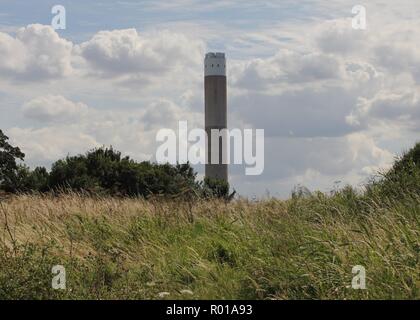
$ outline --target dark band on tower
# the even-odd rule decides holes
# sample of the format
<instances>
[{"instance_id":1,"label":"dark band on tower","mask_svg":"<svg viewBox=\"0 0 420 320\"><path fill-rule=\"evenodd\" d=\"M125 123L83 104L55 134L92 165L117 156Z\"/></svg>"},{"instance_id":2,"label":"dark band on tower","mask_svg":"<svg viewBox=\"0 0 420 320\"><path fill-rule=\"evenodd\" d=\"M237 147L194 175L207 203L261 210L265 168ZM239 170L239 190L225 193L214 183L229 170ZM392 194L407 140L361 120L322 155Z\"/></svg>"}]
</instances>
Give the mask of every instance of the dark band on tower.
<instances>
[{"instance_id":1,"label":"dark band on tower","mask_svg":"<svg viewBox=\"0 0 420 320\"><path fill-rule=\"evenodd\" d=\"M212 141L212 130L218 130L227 129L227 88L226 65L225 53L216 52L218 53L207 53L205 57L204 65L205 87L205 128L208 138L208 142L206 146L207 162L205 169L205 177L212 178L228 181L228 164L223 162L223 157L227 155L226 145L223 145L221 135L219 138L218 148L210 147L217 141ZM214 158L218 159L217 163L212 162L212 152Z\"/></svg>"}]
</instances>

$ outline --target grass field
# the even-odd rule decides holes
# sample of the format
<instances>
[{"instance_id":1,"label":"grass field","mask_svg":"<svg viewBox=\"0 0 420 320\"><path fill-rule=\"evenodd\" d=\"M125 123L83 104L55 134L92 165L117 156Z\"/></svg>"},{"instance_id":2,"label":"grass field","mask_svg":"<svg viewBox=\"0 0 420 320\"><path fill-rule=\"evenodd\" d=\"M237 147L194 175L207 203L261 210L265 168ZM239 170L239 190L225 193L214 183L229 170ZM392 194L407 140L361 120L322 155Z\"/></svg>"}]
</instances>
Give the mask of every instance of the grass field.
<instances>
[{"instance_id":1,"label":"grass field","mask_svg":"<svg viewBox=\"0 0 420 320\"><path fill-rule=\"evenodd\" d=\"M1 201L0 214L1 238L0 261L0 299L258 299L420 299L420 198L418 193L406 194L400 199L359 195L347 188L332 195L318 194L296 196L286 201L268 199L255 202L236 200L231 202L198 200L193 202L110 198L92 198L73 194L56 197L20 195ZM360 264L366 268L366 290L351 289L352 267ZM66 290L53 290L51 284L53 275L51 270L54 265L63 265L66 270Z\"/></svg>"}]
</instances>

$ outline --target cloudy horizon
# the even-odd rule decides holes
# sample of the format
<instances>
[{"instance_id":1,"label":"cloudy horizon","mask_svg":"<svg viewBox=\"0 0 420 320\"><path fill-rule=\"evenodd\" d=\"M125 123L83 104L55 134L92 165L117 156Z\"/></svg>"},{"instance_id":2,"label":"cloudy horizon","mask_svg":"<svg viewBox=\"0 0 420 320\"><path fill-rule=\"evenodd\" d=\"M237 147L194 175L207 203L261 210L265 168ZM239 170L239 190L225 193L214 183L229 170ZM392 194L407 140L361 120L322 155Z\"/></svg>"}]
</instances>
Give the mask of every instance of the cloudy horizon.
<instances>
[{"instance_id":1,"label":"cloudy horizon","mask_svg":"<svg viewBox=\"0 0 420 320\"><path fill-rule=\"evenodd\" d=\"M103 145L109 145L139 161L152 159L156 150L156 132L163 128L177 128L178 121L187 120L190 128L204 126L203 58L207 51L225 51L228 61L228 128L265 129L265 170L261 176L246 176L241 168L230 167L230 182L240 195L287 197L295 185L303 185L312 190L328 191L339 185L360 186L379 170L387 169L396 157L419 141L420 121L420 20L420 7L414 0L357 2L344 0L330 1L265 1L261 2L228 0L213 2L196 0L152 1L60 1L66 9L66 30L53 30L51 9L58 2L49 0L25 1L0 0L0 127L26 154L25 162L31 166L47 166L68 154L75 155ZM360 4L367 8L367 30L352 29L352 7ZM198 165L197 170L201 175L205 168Z\"/></svg>"}]
</instances>

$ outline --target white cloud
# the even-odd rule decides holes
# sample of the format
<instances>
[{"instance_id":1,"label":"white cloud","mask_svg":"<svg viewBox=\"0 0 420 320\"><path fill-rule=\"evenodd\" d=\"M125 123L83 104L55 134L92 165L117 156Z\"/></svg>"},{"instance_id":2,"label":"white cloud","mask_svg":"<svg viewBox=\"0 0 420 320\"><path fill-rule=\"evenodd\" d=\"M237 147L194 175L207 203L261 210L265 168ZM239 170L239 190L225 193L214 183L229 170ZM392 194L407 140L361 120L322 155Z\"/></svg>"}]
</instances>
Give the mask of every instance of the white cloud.
<instances>
[{"instance_id":1,"label":"white cloud","mask_svg":"<svg viewBox=\"0 0 420 320\"><path fill-rule=\"evenodd\" d=\"M139 33L134 29L122 29L124 30L101 31L96 34L88 41L81 44L77 48L78 53L85 59L91 68L93 73L104 75L118 76L130 74L146 74L150 76L158 76L174 70L181 72L185 69L189 69L191 65L195 66L200 65L204 51L204 43L187 37L182 34L178 34L167 31L155 33Z\"/></svg>"},{"instance_id":2,"label":"white cloud","mask_svg":"<svg viewBox=\"0 0 420 320\"><path fill-rule=\"evenodd\" d=\"M182 108L171 101L163 99L158 100L153 102L146 108L142 118L143 123L145 124L146 128L156 128L154 129L168 128L177 129L178 121L188 121L190 128L202 127L202 114L186 109Z\"/></svg>"},{"instance_id":3,"label":"white cloud","mask_svg":"<svg viewBox=\"0 0 420 320\"><path fill-rule=\"evenodd\" d=\"M339 19L329 20L317 26L313 32L315 33L314 41L316 46L324 52L346 56L359 56L364 54L370 49L372 38L371 33L367 31L356 30L351 27L352 21L351 17L344 19Z\"/></svg>"},{"instance_id":4,"label":"white cloud","mask_svg":"<svg viewBox=\"0 0 420 320\"><path fill-rule=\"evenodd\" d=\"M46 123L53 122L61 122L68 123L79 119L87 115L88 109L87 105L83 103L71 101L62 96L56 95L49 95L37 97L25 103L22 108L24 116L37 121Z\"/></svg>"},{"instance_id":5,"label":"white cloud","mask_svg":"<svg viewBox=\"0 0 420 320\"><path fill-rule=\"evenodd\" d=\"M317 82L325 80L339 79L342 78L343 68L339 60L335 56L316 52L308 52L304 53L288 50L282 50L274 56L266 59L254 59L247 63L235 76L233 84L235 86L242 87L250 90L261 89L274 86L278 87L281 84L293 85L295 83L300 83Z\"/></svg>"},{"instance_id":6,"label":"white cloud","mask_svg":"<svg viewBox=\"0 0 420 320\"><path fill-rule=\"evenodd\" d=\"M372 99L360 98L357 105L357 108L346 117L348 123L356 127L362 125L375 124L375 121L385 121L389 123L396 123L401 127L405 127L415 131L420 129L420 92L415 88L406 88L398 91L386 90L379 91Z\"/></svg>"},{"instance_id":7,"label":"white cloud","mask_svg":"<svg viewBox=\"0 0 420 320\"><path fill-rule=\"evenodd\" d=\"M106 82L116 77L122 85L147 85L155 81L161 82L163 77L185 79L192 71L201 70L201 65L205 48L205 43L196 37L187 36L181 33L166 31L138 33L136 29L125 29L109 31L99 31L89 40L76 45L60 36L51 26L35 24L19 29L14 37L0 31L0 52L2 58L0 62L0 76L7 79L37 82L44 80L74 77L85 77L91 75L102 77Z\"/></svg>"},{"instance_id":8,"label":"white cloud","mask_svg":"<svg viewBox=\"0 0 420 320\"><path fill-rule=\"evenodd\" d=\"M72 73L73 69L71 64L72 52L72 43L62 38L49 26L34 24L23 28L19 28L14 38L4 33L0 32L0 51L1 55L0 70L0 76L4 76L19 80L34 80L38 81L44 79L58 78L66 76Z\"/></svg>"},{"instance_id":9,"label":"white cloud","mask_svg":"<svg viewBox=\"0 0 420 320\"><path fill-rule=\"evenodd\" d=\"M378 146L373 137L368 133L354 133L343 137L327 138L268 138L266 143L265 164L265 170L261 176L249 177L243 177L243 167L231 166L230 170L234 183L235 188L242 194L260 194L266 189L283 197L287 196L296 184L308 187L312 190L318 190L327 191L332 190L336 181L340 181L340 185L351 184L357 186L367 182L369 178L380 170L388 168L394 159L394 155L389 151Z\"/></svg>"},{"instance_id":10,"label":"white cloud","mask_svg":"<svg viewBox=\"0 0 420 320\"><path fill-rule=\"evenodd\" d=\"M23 43L17 39L12 37L6 33L0 32L0 57L1 55L0 64L0 69L1 73L10 73L15 72L20 73L24 71L25 67L22 62L26 59L26 49Z\"/></svg>"},{"instance_id":11,"label":"white cloud","mask_svg":"<svg viewBox=\"0 0 420 320\"><path fill-rule=\"evenodd\" d=\"M53 126L36 129L30 128L20 128L16 127L9 129L11 139L15 144L19 146L26 155L27 163L34 166L48 166L53 162L64 157L69 154L76 154L83 153L92 148L101 146L92 136L80 131L78 126L72 126Z\"/></svg>"},{"instance_id":12,"label":"white cloud","mask_svg":"<svg viewBox=\"0 0 420 320\"><path fill-rule=\"evenodd\" d=\"M64 157L68 154L72 155L83 153L92 148L104 145L112 146L139 161L152 160L157 148L156 135L159 129L169 128L177 131L179 120L187 121L190 129L203 126L201 114L181 107L171 101L163 99L154 100L141 108L132 110L128 109L119 110L115 108L111 110L105 110L89 107L84 103L70 100L61 96L48 95L34 98L23 105L23 115L30 120L35 120L43 125L42 127L12 127L8 131L13 140L28 156L28 163L34 165L48 165L52 162Z\"/></svg>"}]
</instances>

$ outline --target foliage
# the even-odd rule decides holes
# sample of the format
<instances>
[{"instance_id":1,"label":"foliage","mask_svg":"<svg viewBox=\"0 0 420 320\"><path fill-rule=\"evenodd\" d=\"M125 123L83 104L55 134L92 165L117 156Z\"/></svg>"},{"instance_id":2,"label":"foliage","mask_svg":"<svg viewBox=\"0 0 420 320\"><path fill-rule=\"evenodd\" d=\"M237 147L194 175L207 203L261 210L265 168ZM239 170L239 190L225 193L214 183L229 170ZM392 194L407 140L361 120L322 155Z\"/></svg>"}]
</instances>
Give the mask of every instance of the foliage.
<instances>
[{"instance_id":1,"label":"foliage","mask_svg":"<svg viewBox=\"0 0 420 320\"><path fill-rule=\"evenodd\" d=\"M193 201L156 199L150 200L105 197L93 198L75 194L64 194L58 198L42 195L21 195L4 202L1 208L0 225L9 227L0 229L0 299L161 299L160 292L170 292L166 299L420 299L420 218L420 197L414 194L401 199L381 198L383 202L371 198L368 202L347 188L332 195L317 193L292 198L286 201L273 199L255 202L236 200L228 203L222 200L197 200ZM51 290L51 267L56 264L64 265L67 277L66 290ZM366 290L351 289L353 275L352 268L360 264L366 268Z\"/></svg>"},{"instance_id":2,"label":"foliage","mask_svg":"<svg viewBox=\"0 0 420 320\"><path fill-rule=\"evenodd\" d=\"M196 187L195 179L196 175L188 164L174 166L167 164L160 165L148 162L144 162L138 163L128 157L122 157L120 152L114 150L112 148L101 148L93 150L84 155L75 156L60 160L53 164L50 175L50 188L55 189L69 189L77 191L91 191L97 193L103 193L115 195L130 196L146 196L159 194L170 195L176 195L186 188L192 189Z\"/></svg>"},{"instance_id":3,"label":"foliage","mask_svg":"<svg viewBox=\"0 0 420 320\"><path fill-rule=\"evenodd\" d=\"M406 152L396 160L391 169L381 175L379 180L373 181L367 186L367 194L379 194L386 197L399 198L414 195L412 194L420 195L419 180L420 182L420 141L413 148Z\"/></svg>"},{"instance_id":4,"label":"foliage","mask_svg":"<svg viewBox=\"0 0 420 320\"><path fill-rule=\"evenodd\" d=\"M91 150L84 154L73 156L68 156L64 159L56 161L49 172L44 167L38 167L33 170L23 164L17 164L15 160L23 160L24 156L18 147L13 147L7 142L7 138L0 129L0 190L13 193L22 192L36 192L40 193L61 191L70 191L87 192L92 194L120 196L140 196L145 197L152 196L181 197L190 199L196 197L218 197L231 200L235 193L229 194L229 186L227 182L207 179L204 183L196 182L197 175L189 163L176 165L151 163L146 161L138 163L127 156L123 157L121 153L113 149L104 147Z\"/></svg>"},{"instance_id":5,"label":"foliage","mask_svg":"<svg viewBox=\"0 0 420 320\"><path fill-rule=\"evenodd\" d=\"M4 189L7 191L13 191L13 182L16 178L17 173L18 169L17 160L23 160L25 156L18 147L14 147L8 143L9 138L0 130L0 189Z\"/></svg>"},{"instance_id":6,"label":"foliage","mask_svg":"<svg viewBox=\"0 0 420 320\"><path fill-rule=\"evenodd\" d=\"M202 191L205 197L213 197L220 198L228 200L231 200L234 196L236 192L230 193L230 187L228 182L223 180L206 177L204 180L204 182Z\"/></svg>"},{"instance_id":7,"label":"foliage","mask_svg":"<svg viewBox=\"0 0 420 320\"><path fill-rule=\"evenodd\" d=\"M7 179L3 179L1 189L10 192L36 192L59 191L80 191L98 194L121 196L146 196L154 195L175 196L198 195L203 193L202 187L196 180L196 174L189 164L176 165L151 163L146 161L139 163L127 157L122 157L121 153L112 148L100 148L89 151L85 155L69 156L54 163L49 174L44 167L38 167L32 171L26 165L16 165L12 158L8 157ZM15 149L7 149L13 151L17 154Z\"/></svg>"}]
</instances>

